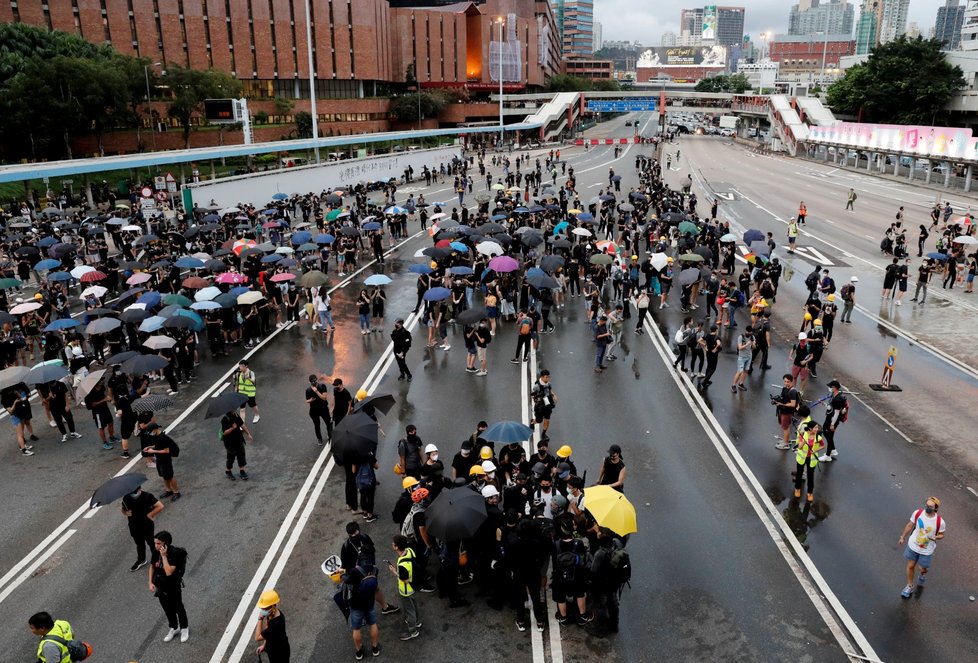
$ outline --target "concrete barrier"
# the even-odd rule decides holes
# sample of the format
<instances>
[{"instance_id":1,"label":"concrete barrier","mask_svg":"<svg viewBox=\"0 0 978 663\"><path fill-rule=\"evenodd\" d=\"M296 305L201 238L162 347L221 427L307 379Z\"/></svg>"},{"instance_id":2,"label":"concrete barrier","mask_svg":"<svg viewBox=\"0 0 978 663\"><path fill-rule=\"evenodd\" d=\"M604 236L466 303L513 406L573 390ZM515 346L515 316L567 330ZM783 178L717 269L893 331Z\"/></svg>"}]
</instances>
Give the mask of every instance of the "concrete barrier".
<instances>
[{"instance_id":1,"label":"concrete barrier","mask_svg":"<svg viewBox=\"0 0 978 663\"><path fill-rule=\"evenodd\" d=\"M437 170L441 164L451 165L453 158L462 158L462 146L447 146L437 148L303 166L249 174L192 184L186 186L192 193L194 203L199 206L207 206L213 201L218 206L225 207L243 203L262 207L271 200L274 194L315 193L354 185L360 182L386 181L391 178L402 178L406 169L413 166L415 178L420 178L424 166Z\"/></svg>"}]
</instances>

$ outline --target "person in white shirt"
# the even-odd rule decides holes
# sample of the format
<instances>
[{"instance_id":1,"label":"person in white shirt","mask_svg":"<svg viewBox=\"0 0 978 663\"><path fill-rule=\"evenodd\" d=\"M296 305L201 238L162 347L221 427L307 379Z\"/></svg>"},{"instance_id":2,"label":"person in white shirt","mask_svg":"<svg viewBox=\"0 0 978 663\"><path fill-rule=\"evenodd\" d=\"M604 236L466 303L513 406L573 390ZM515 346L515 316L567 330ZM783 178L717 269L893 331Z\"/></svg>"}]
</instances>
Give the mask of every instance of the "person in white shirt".
<instances>
[{"instance_id":1,"label":"person in white shirt","mask_svg":"<svg viewBox=\"0 0 978 663\"><path fill-rule=\"evenodd\" d=\"M937 542L945 537L946 522L938 513L941 501L936 497L927 497L924 508L913 512L899 539L899 545L903 545L906 539L907 543L904 555L907 560L907 584L901 594L903 598L910 598L915 587L915 572L919 565L921 572L916 585L924 585ZM912 533L909 540L906 538Z\"/></svg>"}]
</instances>

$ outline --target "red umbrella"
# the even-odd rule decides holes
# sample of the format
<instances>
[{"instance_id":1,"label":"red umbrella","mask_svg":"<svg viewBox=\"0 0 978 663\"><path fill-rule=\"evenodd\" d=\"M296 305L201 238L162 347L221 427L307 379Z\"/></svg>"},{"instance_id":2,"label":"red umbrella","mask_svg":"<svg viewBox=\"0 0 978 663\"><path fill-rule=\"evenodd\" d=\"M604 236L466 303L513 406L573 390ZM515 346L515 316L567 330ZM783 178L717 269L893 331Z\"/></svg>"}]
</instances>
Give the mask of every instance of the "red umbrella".
<instances>
[{"instance_id":1,"label":"red umbrella","mask_svg":"<svg viewBox=\"0 0 978 663\"><path fill-rule=\"evenodd\" d=\"M451 240L447 239L443 239L438 241L435 245L436 248L446 248L450 247L451 243Z\"/></svg>"},{"instance_id":2,"label":"red umbrella","mask_svg":"<svg viewBox=\"0 0 978 663\"><path fill-rule=\"evenodd\" d=\"M99 281L107 278L107 274L97 270L87 272L81 276L80 281L87 283Z\"/></svg>"},{"instance_id":3,"label":"red umbrella","mask_svg":"<svg viewBox=\"0 0 978 663\"><path fill-rule=\"evenodd\" d=\"M192 276L185 279L182 283L184 287L192 289L200 289L206 287L210 285L206 279L196 276Z\"/></svg>"}]
</instances>

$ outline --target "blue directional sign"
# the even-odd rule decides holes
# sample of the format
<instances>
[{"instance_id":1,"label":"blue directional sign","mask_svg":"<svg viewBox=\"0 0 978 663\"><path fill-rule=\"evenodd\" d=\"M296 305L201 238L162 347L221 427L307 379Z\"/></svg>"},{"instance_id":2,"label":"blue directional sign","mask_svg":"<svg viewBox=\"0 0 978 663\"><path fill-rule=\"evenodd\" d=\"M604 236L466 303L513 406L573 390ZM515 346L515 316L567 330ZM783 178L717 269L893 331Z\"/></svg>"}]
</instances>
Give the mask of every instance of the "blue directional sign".
<instances>
[{"instance_id":1,"label":"blue directional sign","mask_svg":"<svg viewBox=\"0 0 978 663\"><path fill-rule=\"evenodd\" d=\"M647 112L656 110L657 102L656 98L631 98L620 100L608 100L600 99L587 101L587 110L590 112L606 112L613 113L636 112Z\"/></svg>"}]
</instances>

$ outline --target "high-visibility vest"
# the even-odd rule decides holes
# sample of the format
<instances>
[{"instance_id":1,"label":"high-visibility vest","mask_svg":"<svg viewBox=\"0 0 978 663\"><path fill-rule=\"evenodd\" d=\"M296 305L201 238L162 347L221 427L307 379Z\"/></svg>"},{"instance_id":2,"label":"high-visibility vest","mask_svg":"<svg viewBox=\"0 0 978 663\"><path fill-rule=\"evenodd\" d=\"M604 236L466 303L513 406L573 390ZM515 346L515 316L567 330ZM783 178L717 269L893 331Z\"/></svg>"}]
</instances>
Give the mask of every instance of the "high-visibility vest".
<instances>
[{"instance_id":1,"label":"high-visibility vest","mask_svg":"<svg viewBox=\"0 0 978 663\"><path fill-rule=\"evenodd\" d=\"M254 397L256 394L256 386L253 379L254 373L250 369L247 373L237 372L236 377L236 386L237 392L249 397Z\"/></svg>"},{"instance_id":2,"label":"high-visibility vest","mask_svg":"<svg viewBox=\"0 0 978 663\"><path fill-rule=\"evenodd\" d=\"M37 653L37 661L40 663L70 663L70 658L69 651L66 645L56 640L42 637L38 644ZM55 620L54 625L47 635L52 636L56 636L66 641L72 640L73 636L70 624L64 620ZM48 642L53 644L59 649L60 657L57 661L46 660L43 656L43 651L44 645Z\"/></svg>"},{"instance_id":3,"label":"high-visibility vest","mask_svg":"<svg viewBox=\"0 0 978 663\"><path fill-rule=\"evenodd\" d=\"M808 431L804 433L800 433L797 440L798 444L798 448L796 452L796 463L803 466L807 461L813 469L818 463L818 453L824 445L821 435L811 431Z\"/></svg>"},{"instance_id":4,"label":"high-visibility vest","mask_svg":"<svg viewBox=\"0 0 978 663\"><path fill-rule=\"evenodd\" d=\"M398 586L399 594L403 597L407 597L412 596L415 592L413 585L413 577L414 561L416 557L414 550L408 547L403 555L399 556L397 560L398 573ZM401 580L400 575L400 569L405 569L407 576L407 580Z\"/></svg>"}]
</instances>

